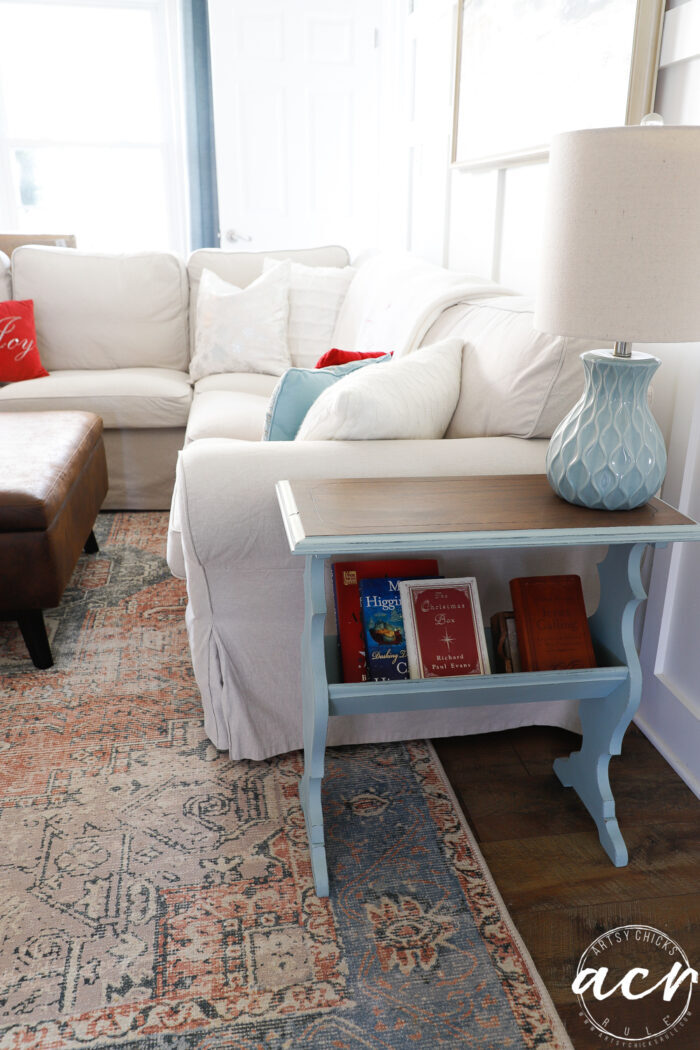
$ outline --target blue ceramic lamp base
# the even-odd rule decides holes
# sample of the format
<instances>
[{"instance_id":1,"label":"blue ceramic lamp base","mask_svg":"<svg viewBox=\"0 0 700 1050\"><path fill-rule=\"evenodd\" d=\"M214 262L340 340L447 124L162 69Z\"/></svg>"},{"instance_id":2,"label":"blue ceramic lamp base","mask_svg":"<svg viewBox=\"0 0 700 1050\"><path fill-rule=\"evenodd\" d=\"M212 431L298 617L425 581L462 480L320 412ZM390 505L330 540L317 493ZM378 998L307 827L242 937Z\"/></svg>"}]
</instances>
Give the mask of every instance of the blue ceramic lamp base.
<instances>
[{"instance_id":1,"label":"blue ceramic lamp base","mask_svg":"<svg viewBox=\"0 0 700 1050\"><path fill-rule=\"evenodd\" d=\"M594 509L625 510L643 505L660 487L666 472L666 452L662 434L648 406L647 393L650 381L660 363L659 359L645 353L633 352L631 358L615 357L612 350L594 350L581 355L585 371L585 388L582 397L552 435L546 459L547 476L554 491L567 502Z\"/></svg>"}]
</instances>

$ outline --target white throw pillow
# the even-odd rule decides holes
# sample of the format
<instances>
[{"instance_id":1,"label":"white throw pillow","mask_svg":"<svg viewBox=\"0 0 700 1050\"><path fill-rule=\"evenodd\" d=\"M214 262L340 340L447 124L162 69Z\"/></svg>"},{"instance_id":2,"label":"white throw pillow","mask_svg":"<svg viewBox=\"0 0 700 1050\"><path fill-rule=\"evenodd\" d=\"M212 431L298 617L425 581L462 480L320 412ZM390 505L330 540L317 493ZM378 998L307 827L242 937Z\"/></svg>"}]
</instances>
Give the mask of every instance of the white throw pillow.
<instances>
[{"instance_id":1,"label":"white throw pillow","mask_svg":"<svg viewBox=\"0 0 700 1050\"><path fill-rule=\"evenodd\" d=\"M532 300L524 296L502 295L496 298L460 304L445 311L431 329L429 339L461 338L465 343L460 397L446 435L450 438L509 436L524 438L549 438L558 424L573 406L583 391L584 375L580 355L597 344L592 341L540 333L533 328Z\"/></svg>"},{"instance_id":2,"label":"white throw pillow","mask_svg":"<svg viewBox=\"0 0 700 1050\"><path fill-rule=\"evenodd\" d=\"M442 438L456 406L460 391L462 340L450 339L441 343L421 348L403 358L352 372L322 393L310 408L302 423L295 440L350 440Z\"/></svg>"},{"instance_id":3,"label":"white throw pillow","mask_svg":"<svg viewBox=\"0 0 700 1050\"><path fill-rule=\"evenodd\" d=\"M337 318L349 286L356 272L352 266L340 267L312 266L292 261L290 273L289 310L287 337L292 363L295 367L313 368L320 357L332 347L332 338ZM268 257L263 262L264 272L277 265L279 261Z\"/></svg>"},{"instance_id":4,"label":"white throw pillow","mask_svg":"<svg viewBox=\"0 0 700 1050\"><path fill-rule=\"evenodd\" d=\"M289 304L290 262L283 261L243 289L225 281L209 270L203 269L198 294L194 352L190 365L190 378L195 381L205 376L219 373L250 372L281 375L291 364L287 341L287 327Z\"/></svg>"}]
</instances>

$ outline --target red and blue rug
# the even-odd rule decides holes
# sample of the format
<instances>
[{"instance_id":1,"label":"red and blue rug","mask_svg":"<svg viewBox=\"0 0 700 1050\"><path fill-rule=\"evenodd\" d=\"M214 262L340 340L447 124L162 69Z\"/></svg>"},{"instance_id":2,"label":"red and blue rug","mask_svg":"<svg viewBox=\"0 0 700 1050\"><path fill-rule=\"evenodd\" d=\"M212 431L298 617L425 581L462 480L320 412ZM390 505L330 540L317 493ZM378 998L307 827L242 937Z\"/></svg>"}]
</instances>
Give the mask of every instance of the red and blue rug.
<instances>
[{"instance_id":1,"label":"red and blue rug","mask_svg":"<svg viewBox=\"0 0 700 1050\"><path fill-rule=\"evenodd\" d=\"M184 585L171 577L163 558L167 520L165 513L101 514L96 529L101 553L81 558L61 607L46 615L56 665L46 672L32 669L16 626L0 623L0 1050L103 1050L107 1048L201 1050L354 1050L445 1047L478 1050L564 1050L571 1045L497 893L429 743L354 746L329 751L324 789L331 898L315 896L297 787L302 765L299 752L263 762L233 762L206 740L187 647Z\"/></svg>"}]
</instances>

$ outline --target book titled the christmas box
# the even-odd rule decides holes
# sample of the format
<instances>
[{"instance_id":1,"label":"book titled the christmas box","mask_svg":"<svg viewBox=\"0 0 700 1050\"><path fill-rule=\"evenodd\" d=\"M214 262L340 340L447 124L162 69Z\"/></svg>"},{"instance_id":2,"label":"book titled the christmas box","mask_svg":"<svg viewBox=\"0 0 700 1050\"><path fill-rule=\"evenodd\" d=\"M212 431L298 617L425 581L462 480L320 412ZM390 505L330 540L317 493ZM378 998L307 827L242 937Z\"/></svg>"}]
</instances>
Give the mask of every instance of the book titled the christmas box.
<instances>
[{"instance_id":1,"label":"book titled the christmas box","mask_svg":"<svg viewBox=\"0 0 700 1050\"><path fill-rule=\"evenodd\" d=\"M559 670L596 667L596 661L586 613L580 576L571 574L515 578L510 581L522 667L523 671Z\"/></svg>"},{"instance_id":2,"label":"book titled the christmas box","mask_svg":"<svg viewBox=\"0 0 700 1050\"><path fill-rule=\"evenodd\" d=\"M401 581L399 587L402 603L410 678L424 678L460 675L489 674L490 669L476 581L474 577L412 581Z\"/></svg>"},{"instance_id":3,"label":"book titled the christmas box","mask_svg":"<svg viewBox=\"0 0 700 1050\"><path fill-rule=\"evenodd\" d=\"M365 649L365 640L360 602L359 584L361 580L386 576L396 578L435 577L439 571L436 559L415 559L399 559L338 562L333 564L332 571L337 623L343 678L344 682L362 682L368 679Z\"/></svg>"},{"instance_id":4,"label":"book titled the christmas box","mask_svg":"<svg viewBox=\"0 0 700 1050\"><path fill-rule=\"evenodd\" d=\"M406 646L398 578L392 577L362 579L359 584L367 663L369 678L374 681L386 681L408 678L408 667L406 657Z\"/></svg>"}]
</instances>

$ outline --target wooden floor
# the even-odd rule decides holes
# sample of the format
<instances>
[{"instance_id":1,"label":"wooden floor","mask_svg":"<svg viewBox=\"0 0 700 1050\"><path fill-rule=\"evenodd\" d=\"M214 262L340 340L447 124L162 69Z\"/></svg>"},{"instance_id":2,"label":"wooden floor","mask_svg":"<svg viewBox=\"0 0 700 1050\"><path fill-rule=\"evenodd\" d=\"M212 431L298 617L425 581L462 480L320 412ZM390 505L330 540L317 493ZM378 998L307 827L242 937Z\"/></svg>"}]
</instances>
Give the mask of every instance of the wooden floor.
<instances>
[{"instance_id":1,"label":"wooden floor","mask_svg":"<svg viewBox=\"0 0 700 1050\"><path fill-rule=\"evenodd\" d=\"M576 1050L592 1050L623 1045L589 1029L570 986L581 954L598 935L622 925L639 923L655 927L674 939L685 950L691 966L700 970L700 802L634 725L624 738L622 757L611 760L610 777L620 826L631 856L626 868L615 868L600 846L594 823L572 790L563 788L551 769L554 758L578 749L580 737L562 730L538 727L433 742L505 903L545 983ZM662 1044L672 1050L700 1050L700 987L696 986L686 1027Z\"/></svg>"}]
</instances>

